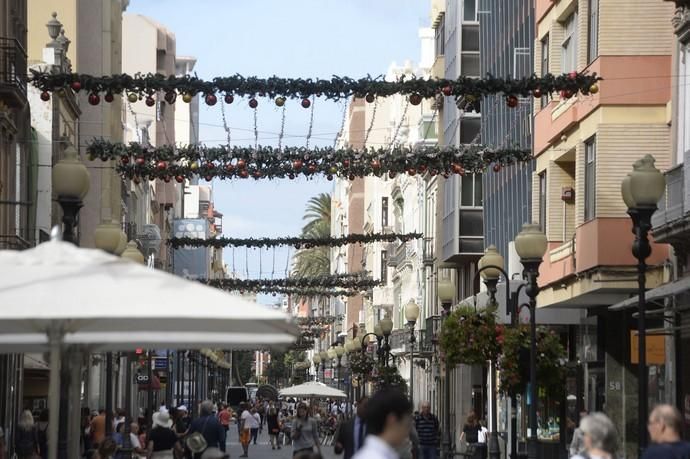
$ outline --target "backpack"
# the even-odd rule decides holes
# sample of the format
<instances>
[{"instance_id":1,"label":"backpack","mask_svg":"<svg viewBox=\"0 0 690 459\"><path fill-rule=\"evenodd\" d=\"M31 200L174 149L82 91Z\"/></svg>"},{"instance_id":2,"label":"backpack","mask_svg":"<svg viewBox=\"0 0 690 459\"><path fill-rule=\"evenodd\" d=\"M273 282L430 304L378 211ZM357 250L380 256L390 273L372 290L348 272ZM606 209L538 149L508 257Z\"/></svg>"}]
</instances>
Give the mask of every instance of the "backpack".
<instances>
[{"instance_id":1,"label":"backpack","mask_svg":"<svg viewBox=\"0 0 690 459\"><path fill-rule=\"evenodd\" d=\"M19 427L17 431L15 445L16 449L16 453L21 456L29 456L35 453L38 442L37 433L35 428L28 430Z\"/></svg>"}]
</instances>

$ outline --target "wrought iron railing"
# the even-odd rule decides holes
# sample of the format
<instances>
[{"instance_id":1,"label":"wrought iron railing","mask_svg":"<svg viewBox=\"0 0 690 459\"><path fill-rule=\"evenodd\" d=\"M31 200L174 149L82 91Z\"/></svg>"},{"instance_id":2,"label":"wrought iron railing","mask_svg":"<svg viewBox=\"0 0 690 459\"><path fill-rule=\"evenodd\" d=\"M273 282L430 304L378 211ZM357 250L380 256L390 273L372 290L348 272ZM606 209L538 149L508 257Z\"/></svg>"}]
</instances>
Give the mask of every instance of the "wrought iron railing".
<instances>
[{"instance_id":1,"label":"wrought iron railing","mask_svg":"<svg viewBox=\"0 0 690 459\"><path fill-rule=\"evenodd\" d=\"M652 218L652 224L654 228L674 221L682 217L684 212L684 196L685 192L684 185L684 165L682 164L669 170L665 173L666 181L666 187L665 192L658 204L658 210L654 214Z\"/></svg>"},{"instance_id":2,"label":"wrought iron railing","mask_svg":"<svg viewBox=\"0 0 690 459\"><path fill-rule=\"evenodd\" d=\"M11 85L17 87L25 96L27 91L27 56L26 52L18 41L14 38L0 37L0 85Z\"/></svg>"}]
</instances>

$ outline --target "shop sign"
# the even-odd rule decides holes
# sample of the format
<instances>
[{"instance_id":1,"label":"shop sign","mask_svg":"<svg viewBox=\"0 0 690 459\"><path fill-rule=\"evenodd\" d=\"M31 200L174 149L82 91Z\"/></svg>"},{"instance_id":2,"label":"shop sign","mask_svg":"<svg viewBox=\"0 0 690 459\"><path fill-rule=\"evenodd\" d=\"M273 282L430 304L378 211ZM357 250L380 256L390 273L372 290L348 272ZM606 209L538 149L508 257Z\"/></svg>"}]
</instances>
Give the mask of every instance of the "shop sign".
<instances>
[{"instance_id":1,"label":"shop sign","mask_svg":"<svg viewBox=\"0 0 690 459\"><path fill-rule=\"evenodd\" d=\"M646 335L646 365L664 365L666 356L665 351L665 336L661 335ZM630 331L630 342L631 364L638 364L639 360L639 348L637 330Z\"/></svg>"}]
</instances>

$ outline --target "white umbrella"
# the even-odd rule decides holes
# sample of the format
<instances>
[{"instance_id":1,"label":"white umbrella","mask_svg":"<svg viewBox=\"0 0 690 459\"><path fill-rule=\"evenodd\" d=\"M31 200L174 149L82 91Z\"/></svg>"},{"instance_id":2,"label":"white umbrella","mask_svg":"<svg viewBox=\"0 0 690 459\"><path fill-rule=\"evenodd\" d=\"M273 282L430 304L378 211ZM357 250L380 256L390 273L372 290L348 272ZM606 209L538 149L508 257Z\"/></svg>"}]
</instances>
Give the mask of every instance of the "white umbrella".
<instances>
[{"instance_id":1,"label":"white umbrella","mask_svg":"<svg viewBox=\"0 0 690 459\"><path fill-rule=\"evenodd\" d=\"M286 397L322 398L347 398L346 394L342 391L331 387L316 381L311 381L302 384L286 388L280 391L280 395Z\"/></svg>"},{"instance_id":2,"label":"white umbrella","mask_svg":"<svg viewBox=\"0 0 690 459\"><path fill-rule=\"evenodd\" d=\"M181 347L192 349L211 347L257 347L285 345L293 341L299 331L287 315L277 310L264 307L194 281L190 281L113 256L99 250L83 249L62 241L51 241L25 251L0 251L0 344L0 352L51 351L49 405L51 412L58 413L60 355L64 345L74 345L91 350L126 350L138 347ZM58 422L49 424L50 457L55 458Z\"/></svg>"}]
</instances>

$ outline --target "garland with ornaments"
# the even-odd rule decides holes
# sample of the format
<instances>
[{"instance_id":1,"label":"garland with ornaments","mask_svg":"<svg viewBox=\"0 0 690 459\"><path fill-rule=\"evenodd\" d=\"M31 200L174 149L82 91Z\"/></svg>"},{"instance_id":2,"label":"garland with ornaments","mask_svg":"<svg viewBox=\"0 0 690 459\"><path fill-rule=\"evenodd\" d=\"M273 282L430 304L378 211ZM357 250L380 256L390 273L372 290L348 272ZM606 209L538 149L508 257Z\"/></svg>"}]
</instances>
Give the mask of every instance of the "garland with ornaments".
<instances>
[{"instance_id":1,"label":"garland with ornaments","mask_svg":"<svg viewBox=\"0 0 690 459\"><path fill-rule=\"evenodd\" d=\"M118 160L117 170L123 177L138 181L143 178L182 182L197 175L210 181L214 178L226 179L295 178L301 175L309 177L318 174L325 175L330 180L337 175L353 180L357 177L388 175L391 179L400 174L413 176L417 174L444 175L482 172L493 164L494 171L499 171L502 166L531 159L531 151L523 149L493 149L479 145L467 145L463 147L441 146L414 148L399 146L391 148L377 148L358 150L349 148L339 149L324 147L305 148L293 147L280 149L269 147L211 147L195 146L177 147L173 146L147 147L134 141L128 145L96 139L87 146L88 159Z\"/></svg>"},{"instance_id":2,"label":"garland with ornaments","mask_svg":"<svg viewBox=\"0 0 690 459\"><path fill-rule=\"evenodd\" d=\"M579 92L585 95L598 93L597 73L590 74L574 72L557 76L552 74L514 79L498 78L489 74L483 78L460 77L456 80L440 79L409 78L403 77L395 81L385 81L381 76L374 78L370 76L358 79L334 76L328 79L283 78L275 76L269 78L247 77L238 74L228 77L217 77L208 81L189 75L179 76L156 74L118 74L110 76L97 76L73 73L54 74L32 70L31 83L41 91L41 99L50 101L50 93L62 90L87 91L89 104L98 105L102 95L106 103L113 102L115 95L125 94L129 102L134 103L143 99L148 106L155 106L157 93L161 93L167 103L174 104L179 94L184 102L189 103L196 94L202 94L207 105L215 105L221 96L225 104L233 104L235 97L249 97L249 107L255 108L259 105L258 98L271 98L279 108L289 99L299 99L302 107L310 108L313 96L336 101L354 96L373 103L377 97L387 97L399 94L407 96L411 105L419 105L423 99L442 95L455 98L478 99L482 96L501 93L506 96L506 103L510 106L517 106L519 97L531 96L539 98L546 94L557 92L563 97L571 97Z\"/></svg>"},{"instance_id":3,"label":"garland with ornaments","mask_svg":"<svg viewBox=\"0 0 690 459\"><path fill-rule=\"evenodd\" d=\"M447 364L452 367L459 364L476 365L482 365L489 360L495 361L501 350L503 326L496 323L495 308L489 308L478 310L471 306L461 305L445 319L439 333L439 343Z\"/></svg>"},{"instance_id":4,"label":"garland with ornaments","mask_svg":"<svg viewBox=\"0 0 690 459\"><path fill-rule=\"evenodd\" d=\"M337 321L342 321L343 316L338 316L328 315L330 316L306 317L299 317L295 319L298 326L302 326L323 325L329 325L334 323Z\"/></svg>"},{"instance_id":5,"label":"garland with ornaments","mask_svg":"<svg viewBox=\"0 0 690 459\"><path fill-rule=\"evenodd\" d=\"M235 291L236 290L247 290L277 288L319 288L323 289L334 288L349 290L366 290L373 287L380 286L383 282L370 277L365 272L359 275L355 274L351 274L347 276L337 275L326 275L310 277L293 277L277 279L239 279L235 278L206 280L207 285L225 290Z\"/></svg>"},{"instance_id":6,"label":"garland with ornaments","mask_svg":"<svg viewBox=\"0 0 690 459\"><path fill-rule=\"evenodd\" d=\"M234 289L230 288L222 290L230 292L236 292L242 295L248 293L258 293L271 294L272 296L283 295L308 298L315 297L351 297L363 294L361 289L327 288L320 288L316 287L312 288L298 287L263 286L250 287Z\"/></svg>"},{"instance_id":7,"label":"garland with ornaments","mask_svg":"<svg viewBox=\"0 0 690 459\"><path fill-rule=\"evenodd\" d=\"M353 373L363 378L368 379L371 375L376 365L376 362L374 358L370 353L357 351L358 352L352 352L348 354L348 364L352 372Z\"/></svg>"},{"instance_id":8,"label":"garland with ornaments","mask_svg":"<svg viewBox=\"0 0 690 459\"><path fill-rule=\"evenodd\" d=\"M361 244L377 242L392 242L396 241L405 242L423 237L422 233L372 233L370 234L351 234L339 237L312 238L308 237L246 238L240 238L222 237L213 239L193 238L186 237L169 239L168 244L174 249L182 247L208 247L221 248L230 246L237 247L242 246L252 248L263 248L281 246L292 246L298 249L304 248L309 249L315 247L338 247L348 244Z\"/></svg>"}]
</instances>

